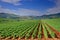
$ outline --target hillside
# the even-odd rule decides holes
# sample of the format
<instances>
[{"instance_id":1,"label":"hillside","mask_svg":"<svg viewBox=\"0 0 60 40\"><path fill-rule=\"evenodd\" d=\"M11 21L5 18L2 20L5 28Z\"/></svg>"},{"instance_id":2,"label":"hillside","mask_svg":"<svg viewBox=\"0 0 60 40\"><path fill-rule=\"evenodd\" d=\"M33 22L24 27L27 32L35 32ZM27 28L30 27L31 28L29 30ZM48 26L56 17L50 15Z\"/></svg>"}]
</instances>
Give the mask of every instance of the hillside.
<instances>
[{"instance_id":1,"label":"hillside","mask_svg":"<svg viewBox=\"0 0 60 40\"><path fill-rule=\"evenodd\" d=\"M47 18L51 18L49 19L54 18L60 18L60 13L56 13L56 14L44 15L40 16L40 18L45 18L43 19Z\"/></svg>"},{"instance_id":2,"label":"hillside","mask_svg":"<svg viewBox=\"0 0 60 40\"><path fill-rule=\"evenodd\" d=\"M19 16L14 14L2 13L0 13L0 18L10 18L14 19L19 18Z\"/></svg>"},{"instance_id":3,"label":"hillside","mask_svg":"<svg viewBox=\"0 0 60 40\"><path fill-rule=\"evenodd\" d=\"M0 18L7 18L18 19L18 18L21 19L45 19L49 18L47 19L56 18L60 18L60 13L52 14L48 15L36 16L21 16L13 14L4 13L0 13Z\"/></svg>"}]
</instances>

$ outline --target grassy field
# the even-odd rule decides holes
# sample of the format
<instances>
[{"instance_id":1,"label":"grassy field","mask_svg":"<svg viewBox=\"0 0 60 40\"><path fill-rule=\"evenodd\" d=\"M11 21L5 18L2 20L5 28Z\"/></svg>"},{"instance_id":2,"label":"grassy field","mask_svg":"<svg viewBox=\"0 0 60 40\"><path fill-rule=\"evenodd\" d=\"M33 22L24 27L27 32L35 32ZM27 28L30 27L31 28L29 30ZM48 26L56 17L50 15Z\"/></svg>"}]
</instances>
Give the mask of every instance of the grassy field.
<instances>
[{"instance_id":1,"label":"grassy field","mask_svg":"<svg viewBox=\"0 0 60 40\"><path fill-rule=\"evenodd\" d=\"M18 38L16 37L25 38L58 38L60 37L56 37L59 35L54 31L52 31L53 29L54 28L59 31L60 33L60 18L58 19L51 19L37 20L21 20L7 19L2 19L1 17L0 22L0 37L7 38L7 37L12 38L10 37ZM53 28L50 28L46 25L48 24L53 27ZM45 24L46 22L47 24ZM56 35L57 36L55 36L55 35Z\"/></svg>"},{"instance_id":2,"label":"grassy field","mask_svg":"<svg viewBox=\"0 0 60 40\"><path fill-rule=\"evenodd\" d=\"M50 25L58 31L60 32L60 18L56 19L45 19L44 22L48 23Z\"/></svg>"}]
</instances>

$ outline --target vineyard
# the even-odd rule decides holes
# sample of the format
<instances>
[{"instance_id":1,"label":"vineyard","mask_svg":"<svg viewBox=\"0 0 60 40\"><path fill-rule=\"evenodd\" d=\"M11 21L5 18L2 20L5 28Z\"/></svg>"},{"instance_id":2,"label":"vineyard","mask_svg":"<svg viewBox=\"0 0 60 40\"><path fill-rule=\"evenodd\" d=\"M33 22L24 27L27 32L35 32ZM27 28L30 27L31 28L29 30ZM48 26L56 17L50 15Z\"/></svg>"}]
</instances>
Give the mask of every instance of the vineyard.
<instances>
[{"instance_id":1,"label":"vineyard","mask_svg":"<svg viewBox=\"0 0 60 40\"><path fill-rule=\"evenodd\" d=\"M0 20L0 40L60 40L60 27L59 29L60 25L60 20L59 22L60 19L53 19L39 20L31 20L17 21L9 21L11 20L7 21L4 21L3 19L3 22L1 18ZM53 25L53 23L54 23L54 24ZM57 24L57 25L56 26L56 24Z\"/></svg>"}]
</instances>

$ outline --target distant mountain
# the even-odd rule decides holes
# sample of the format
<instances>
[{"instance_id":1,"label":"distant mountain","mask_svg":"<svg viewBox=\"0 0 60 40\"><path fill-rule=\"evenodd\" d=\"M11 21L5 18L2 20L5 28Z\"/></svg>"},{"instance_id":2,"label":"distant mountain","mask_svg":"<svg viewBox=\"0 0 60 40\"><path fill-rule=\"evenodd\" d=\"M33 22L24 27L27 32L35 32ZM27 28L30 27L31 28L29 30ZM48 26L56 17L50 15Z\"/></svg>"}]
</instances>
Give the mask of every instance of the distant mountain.
<instances>
[{"instance_id":1,"label":"distant mountain","mask_svg":"<svg viewBox=\"0 0 60 40\"><path fill-rule=\"evenodd\" d=\"M4 13L0 13L0 18L7 18L18 19L18 18L21 19L48 19L46 18L50 19L55 18L60 18L60 13L52 14L39 16L21 16L13 14Z\"/></svg>"},{"instance_id":2,"label":"distant mountain","mask_svg":"<svg viewBox=\"0 0 60 40\"><path fill-rule=\"evenodd\" d=\"M19 18L19 16L14 14L2 13L0 13L0 18L10 18L14 19Z\"/></svg>"},{"instance_id":3,"label":"distant mountain","mask_svg":"<svg viewBox=\"0 0 60 40\"><path fill-rule=\"evenodd\" d=\"M56 18L60 18L60 13L55 13L57 14L51 14L47 15L37 16L24 16L21 18L25 18L28 19L26 18L31 19L49 19Z\"/></svg>"},{"instance_id":4,"label":"distant mountain","mask_svg":"<svg viewBox=\"0 0 60 40\"><path fill-rule=\"evenodd\" d=\"M44 15L40 16L41 20L43 17L43 19L47 18L51 18L49 19L54 18L60 18L60 13L58 13L54 14Z\"/></svg>"}]
</instances>

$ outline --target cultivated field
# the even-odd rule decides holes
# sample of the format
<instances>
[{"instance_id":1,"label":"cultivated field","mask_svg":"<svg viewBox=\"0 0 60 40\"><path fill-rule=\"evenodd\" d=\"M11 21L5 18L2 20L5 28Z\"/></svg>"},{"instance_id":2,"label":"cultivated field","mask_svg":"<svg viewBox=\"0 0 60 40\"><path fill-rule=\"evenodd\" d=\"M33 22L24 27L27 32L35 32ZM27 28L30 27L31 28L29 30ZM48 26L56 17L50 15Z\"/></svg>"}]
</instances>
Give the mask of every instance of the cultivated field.
<instances>
[{"instance_id":1,"label":"cultivated field","mask_svg":"<svg viewBox=\"0 0 60 40\"><path fill-rule=\"evenodd\" d=\"M20 21L9 19L7 19L3 20L5 19L0 19L0 40L60 40L60 19L51 19L37 20L18 20Z\"/></svg>"}]
</instances>

